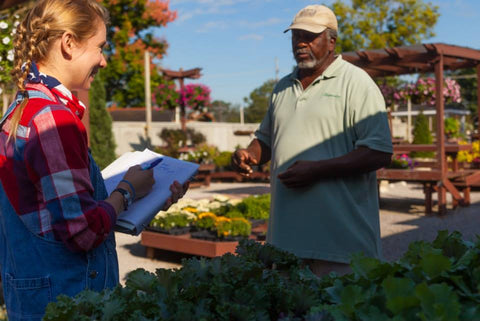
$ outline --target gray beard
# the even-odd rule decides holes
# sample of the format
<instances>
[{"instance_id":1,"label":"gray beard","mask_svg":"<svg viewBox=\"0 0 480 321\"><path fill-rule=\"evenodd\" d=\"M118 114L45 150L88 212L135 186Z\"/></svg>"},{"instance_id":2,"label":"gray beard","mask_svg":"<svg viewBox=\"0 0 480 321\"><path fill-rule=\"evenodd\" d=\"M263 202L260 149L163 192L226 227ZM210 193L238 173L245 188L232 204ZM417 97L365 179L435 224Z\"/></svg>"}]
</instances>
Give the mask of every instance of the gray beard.
<instances>
[{"instance_id":1,"label":"gray beard","mask_svg":"<svg viewBox=\"0 0 480 321\"><path fill-rule=\"evenodd\" d=\"M300 69L312 69L316 67L319 63L319 60L314 56L310 50L304 49L300 49L295 52L297 53L308 53L311 59L312 60L306 61L297 62L297 67Z\"/></svg>"},{"instance_id":2,"label":"gray beard","mask_svg":"<svg viewBox=\"0 0 480 321\"><path fill-rule=\"evenodd\" d=\"M301 69L312 69L316 67L318 64L320 62L316 59L314 59L314 60L298 62L297 65L298 68Z\"/></svg>"}]
</instances>

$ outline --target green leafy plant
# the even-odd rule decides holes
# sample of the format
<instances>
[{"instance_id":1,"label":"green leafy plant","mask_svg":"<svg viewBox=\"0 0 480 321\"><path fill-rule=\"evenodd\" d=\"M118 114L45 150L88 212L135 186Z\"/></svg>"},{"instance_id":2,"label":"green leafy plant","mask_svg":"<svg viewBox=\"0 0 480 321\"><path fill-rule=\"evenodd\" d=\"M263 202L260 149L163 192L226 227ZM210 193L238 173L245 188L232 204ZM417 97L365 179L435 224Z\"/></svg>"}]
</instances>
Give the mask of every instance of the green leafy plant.
<instances>
[{"instance_id":1,"label":"green leafy plant","mask_svg":"<svg viewBox=\"0 0 480 321\"><path fill-rule=\"evenodd\" d=\"M215 157L214 157L213 161L216 166L220 168L230 169L231 162L231 158L233 153L229 151L222 151Z\"/></svg>"},{"instance_id":2,"label":"green leafy plant","mask_svg":"<svg viewBox=\"0 0 480 321\"><path fill-rule=\"evenodd\" d=\"M240 203L235 206L238 210L242 212L245 218L252 219L268 219L269 215L270 207L270 194L265 194L261 195L256 195L247 197L243 199Z\"/></svg>"},{"instance_id":3,"label":"green leafy plant","mask_svg":"<svg viewBox=\"0 0 480 321\"><path fill-rule=\"evenodd\" d=\"M462 321L478 320L480 316L480 239L475 243L464 241L460 233L441 231L433 242L418 241L411 243L407 252L400 260L393 262L384 262L358 254L354 255L351 262L352 273L341 277L331 274L319 279L293 254L280 250L269 244L262 244L249 240L241 240L235 255L229 254L211 259L193 258L184 261L182 268L175 270L158 269L155 274L139 269L128 274L125 285L98 293L83 291L74 298L59 296L57 301L49 304L44 317L45 321L76 320L277 320L361 321L365 320L418 321L434 320L443 321L457 320Z\"/></svg>"},{"instance_id":4,"label":"green leafy plant","mask_svg":"<svg viewBox=\"0 0 480 321\"><path fill-rule=\"evenodd\" d=\"M413 144L432 144L433 140L432 135L430 131L427 117L421 112L417 116L415 120L413 134ZM429 158L434 156L434 152L411 152L410 155L412 157L425 157Z\"/></svg>"},{"instance_id":5,"label":"green leafy plant","mask_svg":"<svg viewBox=\"0 0 480 321\"><path fill-rule=\"evenodd\" d=\"M226 237L230 236L234 237L239 236L248 237L251 232L251 223L242 217L226 218L228 217L217 217L215 224L215 229L218 237Z\"/></svg>"},{"instance_id":6,"label":"green leafy plant","mask_svg":"<svg viewBox=\"0 0 480 321\"><path fill-rule=\"evenodd\" d=\"M461 137L460 127L460 123L457 118L450 117L448 117L444 119L444 129L445 135L449 138L457 138Z\"/></svg>"},{"instance_id":7,"label":"green leafy plant","mask_svg":"<svg viewBox=\"0 0 480 321\"><path fill-rule=\"evenodd\" d=\"M190 141L193 146L206 142L205 136L201 133L194 130L195 129L188 128L184 131L180 129L170 129L164 128L158 136L165 142L165 146L157 147L154 149L161 154L177 158L181 155L178 150L181 147L187 146L187 142Z\"/></svg>"},{"instance_id":8,"label":"green leafy plant","mask_svg":"<svg viewBox=\"0 0 480 321\"><path fill-rule=\"evenodd\" d=\"M215 223L217 219L216 215L210 212L199 213L197 220L195 220L195 226L200 229L213 230L215 226Z\"/></svg>"},{"instance_id":9,"label":"green leafy plant","mask_svg":"<svg viewBox=\"0 0 480 321\"><path fill-rule=\"evenodd\" d=\"M167 213L162 216L157 216L151 221L150 226L160 228L167 231L176 228L181 228L190 226L193 221L192 216L182 213Z\"/></svg>"}]
</instances>

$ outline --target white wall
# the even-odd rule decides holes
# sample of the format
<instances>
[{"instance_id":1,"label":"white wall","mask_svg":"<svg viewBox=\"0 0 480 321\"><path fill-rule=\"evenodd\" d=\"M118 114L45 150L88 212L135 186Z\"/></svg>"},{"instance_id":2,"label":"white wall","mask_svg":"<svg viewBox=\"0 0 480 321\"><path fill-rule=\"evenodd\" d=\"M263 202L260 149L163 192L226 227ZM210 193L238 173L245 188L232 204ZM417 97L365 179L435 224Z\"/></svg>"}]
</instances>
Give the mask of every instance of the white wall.
<instances>
[{"instance_id":1,"label":"white wall","mask_svg":"<svg viewBox=\"0 0 480 321\"><path fill-rule=\"evenodd\" d=\"M188 122L186 127L202 133L206 138L208 144L216 146L221 151L233 151L237 145L246 147L253 138L253 134L245 136L234 135L234 131L255 131L259 124L222 123L220 122ZM140 150L145 140L145 122L130 122L114 121L112 125L114 135L117 146L116 153L118 155L134 150ZM159 135L163 128L175 129L181 129L180 124L173 122L152 122L150 133L152 146L160 146L164 144Z\"/></svg>"}]
</instances>

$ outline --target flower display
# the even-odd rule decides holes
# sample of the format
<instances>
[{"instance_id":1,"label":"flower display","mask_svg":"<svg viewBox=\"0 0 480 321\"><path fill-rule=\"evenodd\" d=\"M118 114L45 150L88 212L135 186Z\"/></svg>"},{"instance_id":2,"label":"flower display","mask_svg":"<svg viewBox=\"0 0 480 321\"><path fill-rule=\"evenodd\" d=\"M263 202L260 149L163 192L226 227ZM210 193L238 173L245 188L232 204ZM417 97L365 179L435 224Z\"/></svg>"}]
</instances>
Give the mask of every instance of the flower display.
<instances>
[{"instance_id":1,"label":"flower display","mask_svg":"<svg viewBox=\"0 0 480 321\"><path fill-rule=\"evenodd\" d=\"M401 169L409 169L407 168L413 169L417 164L406 154L399 154L401 155L396 155L393 157L391 162L388 168Z\"/></svg>"},{"instance_id":2,"label":"flower display","mask_svg":"<svg viewBox=\"0 0 480 321\"><path fill-rule=\"evenodd\" d=\"M268 216L270 200L270 194L264 194L266 195L252 196L242 199L233 199L224 195L215 195L213 199L192 200L183 198L173 205L166 211L160 211L150 223L150 227L159 228L166 231L174 229L192 227L195 232L206 232L215 237L222 239L233 237L248 237L251 233L253 219L261 218L265 220ZM263 212L265 206L269 207Z\"/></svg>"},{"instance_id":3,"label":"flower display","mask_svg":"<svg viewBox=\"0 0 480 321\"><path fill-rule=\"evenodd\" d=\"M10 73L13 67L14 56L13 45L13 39L16 32L16 28L19 24L20 15L12 15L0 20L0 94L6 86L11 84L11 77Z\"/></svg>"},{"instance_id":4,"label":"flower display","mask_svg":"<svg viewBox=\"0 0 480 321\"><path fill-rule=\"evenodd\" d=\"M178 105L178 101L181 95L177 91L173 80L169 80L165 78L161 78L157 87L154 91L152 103L156 106L155 107L162 110L175 108Z\"/></svg>"},{"instance_id":5,"label":"flower display","mask_svg":"<svg viewBox=\"0 0 480 321\"><path fill-rule=\"evenodd\" d=\"M404 104L410 98L413 104L424 104L434 106L436 102L436 98L435 79L430 77L426 78L420 78L414 83L407 83L398 87L391 86L386 84L380 84L379 86L388 107L394 104ZM444 83L443 96L445 100L445 103L458 103L462 102L459 84L453 79L449 78L445 78Z\"/></svg>"},{"instance_id":6,"label":"flower display","mask_svg":"<svg viewBox=\"0 0 480 321\"><path fill-rule=\"evenodd\" d=\"M180 89L178 103L186 107L193 109L193 110L206 111L205 109L210 106L210 94L211 90L208 86L200 84L189 84Z\"/></svg>"}]
</instances>

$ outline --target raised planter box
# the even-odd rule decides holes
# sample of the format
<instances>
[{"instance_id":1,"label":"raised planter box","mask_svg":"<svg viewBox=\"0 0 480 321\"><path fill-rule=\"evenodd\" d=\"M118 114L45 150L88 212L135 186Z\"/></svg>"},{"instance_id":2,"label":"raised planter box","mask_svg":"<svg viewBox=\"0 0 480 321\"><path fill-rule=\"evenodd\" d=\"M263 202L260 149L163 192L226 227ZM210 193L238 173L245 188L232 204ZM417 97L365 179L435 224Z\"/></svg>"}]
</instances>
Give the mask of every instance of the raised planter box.
<instances>
[{"instance_id":1,"label":"raised planter box","mask_svg":"<svg viewBox=\"0 0 480 321\"><path fill-rule=\"evenodd\" d=\"M153 258L155 254L155 249L159 249L195 255L209 257L221 256L227 253L234 253L239 242L210 241L192 238L189 233L181 235L172 235L149 231L146 230L141 233L141 244L146 247L146 254L148 258ZM265 224L252 229L252 234L249 238L256 239L255 233L266 231L267 225Z\"/></svg>"}]
</instances>

